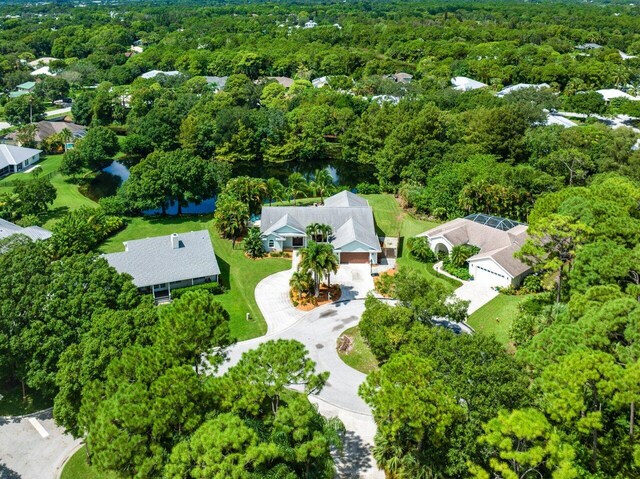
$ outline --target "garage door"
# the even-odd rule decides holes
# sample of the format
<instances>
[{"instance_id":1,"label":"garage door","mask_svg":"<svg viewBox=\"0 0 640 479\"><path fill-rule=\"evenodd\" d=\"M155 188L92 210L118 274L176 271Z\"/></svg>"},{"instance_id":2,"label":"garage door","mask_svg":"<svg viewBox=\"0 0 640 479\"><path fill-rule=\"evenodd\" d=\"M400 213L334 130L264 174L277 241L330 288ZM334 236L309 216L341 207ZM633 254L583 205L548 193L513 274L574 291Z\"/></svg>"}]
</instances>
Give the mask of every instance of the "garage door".
<instances>
[{"instance_id":1,"label":"garage door","mask_svg":"<svg viewBox=\"0 0 640 479\"><path fill-rule=\"evenodd\" d=\"M356 263L369 264L369 253L358 253L352 252L350 253L344 252L340 254L340 263Z\"/></svg>"}]
</instances>

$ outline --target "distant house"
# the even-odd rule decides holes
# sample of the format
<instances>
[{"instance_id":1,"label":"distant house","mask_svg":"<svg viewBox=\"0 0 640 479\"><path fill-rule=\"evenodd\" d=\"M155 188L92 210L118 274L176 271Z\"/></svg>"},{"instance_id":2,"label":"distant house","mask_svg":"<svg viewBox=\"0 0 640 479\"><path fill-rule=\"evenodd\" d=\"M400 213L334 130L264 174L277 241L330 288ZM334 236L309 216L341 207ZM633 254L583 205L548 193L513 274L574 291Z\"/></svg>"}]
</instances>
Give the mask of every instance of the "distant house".
<instances>
[{"instance_id":1,"label":"distant house","mask_svg":"<svg viewBox=\"0 0 640 479\"><path fill-rule=\"evenodd\" d=\"M313 20L309 20L304 24L304 28L307 29L314 28L318 26L318 24Z\"/></svg>"},{"instance_id":2,"label":"distant house","mask_svg":"<svg viewBox=\"0 0 640 479\"><path fill-rule=\"evenodd\" d=\"M72 139L70 143L73 144L78 139L83 138L86 134L86 127L74 123L59 121L41 121L36 123L36 132L34 136L34 140L39 147L42 142L51 136L59 133L66 129L70 131L72 135ZM20 146L17 142L16 138L17 134L14 132L9 134L5 137L9 142Z\"/></svg>"},{"instance_id":3,"label":"distant house","mask_svg":"<svg viewBox=\"0 0 640 479\"><path fill-rule=\"evenodd\" d=\"M217 76L206 76L204 77L208 85L213 85L216 91L223 90L225 86L228 79L228 76L219 77Z\"/></svg>"},{"instance_id":4,"label":"distant house","mask_svg":"<svg viewBox=\"0 0 640 479\"><path fill-rule=\"evenodd\" d=\"M630 55L620 50L618 50L619 54L623 60L627 60L637 58L637 56L635 55Z\"/></svg>"},{"instance_id":5,"label":"distant house","mask_svg":"<svg viewBox=\"0 0 640 479\"><path fill-rule=\"evenodd\" d=\"M34 241L39 240L44 240L49 238L53 235L51 232L38 226L32 226L24 228L14 224L1 218L0 219L0 239L7 238L16 234L22 234Z\"/></svg>"},{"instance_id":6,"label":"distant house","mask_svg":"<svg viewBox=\"0 0 640 479\"><path fill-rule=\"evenodd\" d=\"M130 47L130 51L134 54L142 53L144 50L144 48L140 45L131 45Z\"/></svg>"},{"instance_id":7,"label":"distant house","mask_svg":"<svg viewBox=\"0 0 640 479\"><path fill-rule=\"evenodd\" d=\"M35 163L40 159L41 150L10 145L0 144L0 177L24 170L26 167Z\"/></svg>"},{"instance_id":8,"label":"distant house","mask_svg":"<svg viewBox=\"0 0 640 479\"><path fill-rule=\"evenodd\" d=\"M488 86L487 84L477 81L467 77L462 76L458 76L451 79L451 84L455 90L464 91L469 91L486 87Z\"/></svg>"},{"instance_id":9,"label":"distant house","mask_svg":"<svg viewBox=\"0 0 640 479\"><path fill-rule=\"evenodd\" d=\"M589 42L579 45L578 44L575 48L579 50L584 50L582 51L599 49L603 48L603 46L596 43Z\"/></svg>"},{"instance_id":10,"label":"distant house","mask_svg":"<svg viewBox=\"0 0 640 479\"><path fill-rule=\"evenodd\" d=\"M316 78L312 80L312 83L313 87L317 88L321 88L327 85L328 85L329 80L327 76L323 76L323 77Z\"/></svg>"},{"instance_id":11,"label":"distant house","mask_svg":"<svg viewBox=\"0 0 640 479\"><path fill-rule=\"evenodd\" d=\"M146 79L151 79L155 78L159 75L170 76L177 76L182 74L178 71L168 71L152 70L143 74L139 77Z\"/></svg>"},{"instance_id":12,"label":"distant house","mask_svg":"<svg viewBox=\"0 0 640 479\"><path fill-rule=\"evenodd\" d=\"M274 80L285 88L289 88L292 84L293 85L294 81L292 78L286 77L265 77L269 80Z\"/></svg>"},{"instance_id":13,"label":"distant house","mask_svg":"<svg viewBox=\"0 0 640 479\"><path fill-rule=\"evenodd\" d=\"M33 81L29 81L16 86L15 90L9 93L9 98L16 98L33 92L37 83Z\"/></svg>"},{"instance_id":14,"label":"distant house","mask_svg":"<svg viewBox=\"0 0 640 479\"><path fill-rule=\"evenodd\" d=\"M389 103L395 105L396 105L400 102L400 98L396 96L390 95L376 95L371 98L371 100L381 105L385 103Z\"/></svg>"},{"instance_id":15,"label":"distant house","mask_svg":"<svg viewBox=\"0 0 640 479\"><path fill-rule=\"evenodd\" d=\"M553 112L549 112L548 110L543 110L547 116L546 120L544 124L548 126L551 125L557 125L565 127L563 128L568 128L577 126L576 123L563 116Z\"/></svg>"},{"instance_id":16,"label":"distant house","mask_svg":"<svg viewBox=\"0 0 640 479\"><path fill-rule=\"evenodd\" d=\"M52 57L42 57L35 60L28 62L28 65L33 68L37 68L41 66L45 66L50 64L50 63L59 59Z\"/></svg>"},{"instance_id":17,"label":"distant house","mask_svg":"<svg viewBox=\"0 0 640 479\"><path fill-rule=\"evenodd\" d=\"M306 231L308 225L316 223L330 225L334 232L329 239L341 263L378 263L378 255L382 250L376 233L372 209L364 198L347 191L343 191L325 200L324 205L302 207L298 206L263 206L260 225L265 251L277 251L290 250L305 247L309 240Z\"/></svg>"},{"instance_id":18,"label":"distant house","mask_svg":"<svg viewBox=\"0 0 640 479\"><path fill-rule=\"evenodd\" d=\"M469 273L474 277L474 281L481 282L490 286L518 286L527 275L531 273L531 267L513 257L528 238L527 225L507 219L483 214L476 214L451 221L418 235L427 237L431 248L435 253L450 254L454 246L468 244L480 248L479 252L468 259Z\"/></svg>"},{"instance_id":19,"label":"distant house","mask_svg":"<svg viewBox=\"0 0 640 479\"><path fill-rule=\"evenodd\" d=\"M133 277L133 282L141 292L153 294L154 298L171 297L171 291L176 289L208 282L215 282L219 280L220 271L208 231L203 230L192 232L135 240L124 242L125 252L105 254L105 260L120 273L126 273Z\"/></svg>"},{"instance_id":20,"label":"distant house","mask_svg":"<svg viewBox=\"0 0 640 479\"><path fill-rule=\"evenodd\" d=\"M401 72L390 75L390 78L396 82L401 83L409 83L413 80L413 75L404 72Z\"/></svg>"},{"instance_id":21,"label":"distant house","mask_svg":"<svg viewBox=\"0 0 640 479\"><path fill-rule=\"evenodd\" d=\"M496 96L501 98L509 94L520 90L529 89L534 89L539 90L547 88L550 88L550 85L546 83L536 84L529 84L521 83L515 85L509 86L500 91L496 93Z\"/></svg>"},{"instance_id":22,"label":"distant house","mask_svg":"<svg viewBox=\"0 0 640 479\"><path fill-rule=\"evenodd\" d=\"M617 89L603 89L595 91L604 97L605 103L609 103L613 99L621 98L632 101L636 101L640 100L640 98L631 95L627 93Z\"/></svg>"},{"instance_id":23,"label":"distant house","mask_svg":"<svg viewBox=\"0 0 640 479\"><path fill-rule=\"evenodd\" d=\"M45 66L38 68L30 73L30 75L35 76L43 75L48 76L56 76L55 74L50 71L50 67L48 66Z\"/></svg>"}]
</instances>

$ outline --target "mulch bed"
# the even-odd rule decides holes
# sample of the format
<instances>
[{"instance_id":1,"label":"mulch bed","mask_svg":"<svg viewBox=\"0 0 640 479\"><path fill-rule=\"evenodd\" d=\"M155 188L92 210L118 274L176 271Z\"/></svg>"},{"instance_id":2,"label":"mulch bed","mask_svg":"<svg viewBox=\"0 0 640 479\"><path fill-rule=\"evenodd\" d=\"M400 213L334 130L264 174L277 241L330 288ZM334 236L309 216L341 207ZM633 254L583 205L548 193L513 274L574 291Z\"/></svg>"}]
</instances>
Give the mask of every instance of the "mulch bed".
<instances>
[{"instance_id":1,"label":"mulch bed","mask_svg":"<svg viewBox=\"0 0 640 479\"><path fill-rule=\"evenodd\" d=\"M339 300L341 296L341 290L339 285L332 285L330 289L323 283L320 288L320 293L317 299L312 295L307 298L299 298L294 295L293 300L298 302L296 309L303 311L310 311L316 308ZM331 297L329 299L329 292Z\"/></svg>"}]
</instances>

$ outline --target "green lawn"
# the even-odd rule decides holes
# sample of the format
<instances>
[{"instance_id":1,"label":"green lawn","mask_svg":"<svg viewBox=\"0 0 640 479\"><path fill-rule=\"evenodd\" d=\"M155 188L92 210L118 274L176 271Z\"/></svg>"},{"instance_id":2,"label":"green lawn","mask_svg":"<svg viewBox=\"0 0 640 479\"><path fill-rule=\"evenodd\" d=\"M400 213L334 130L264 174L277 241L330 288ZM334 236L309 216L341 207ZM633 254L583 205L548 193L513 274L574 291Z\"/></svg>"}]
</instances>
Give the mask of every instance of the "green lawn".
<instances>
[{"instance_id":1,"label":"green lawn","mask_svg":"<svg viewBox=\"0 0 640 479\"><path fill-rule=\"evenodd\" d=\"M69 178L57 173L50 179L57 192L57 197L45 218L44 228L49 228L58 219L67 212L85 206L96 206L96 203L82 194L78 188L78 184ZM59 168L63 155L52 155L41 160L38 164L42 170L41 176L57 171ZM5 185L16 180L20 180L29 181L36 177L31 173L15 173L0 180L0 194L12 191L13 187Z\"/></svg>"},{"instance_id":2,"label":"green lawn","mask_svg":"<svg viewBox=\"0 0 640 479\"><path fill-rule=\"evenodd\" d=\"M60 478L63 479L116 479L116 475L109 473L102 473L98 472L91 466L87 464L85 446L83 446L68 460L63 469Z\"/></svg>"},{"instance_id":3,"label":"green lawn","mask_svg":"<svg viewBox=\"0 0 640 479\"><path fill-rule=\"evenodd\" d=\"M494 336L498 341L507 347L510 348L509 331L512 323L518 313L518 306L528 298L527 294L519 296L501 294L475 312L469 318L468 323L479 333L490 335Z\"/></svg>"},{"instance_id":4,"label":"green lawn","mask_svg":"<svg viewBox=\"0 0 640 479\"><path fill-rule=\"evenodd\" d=\"M441 275L434 271L432 265L416 261L403 246L407 239L432 228L438 225L438 223L417 218L401 208L396 198L389 194L377 194L373 195L364 195L373 209L377 233L382 236L400 236L399 254L397 264L420 272L433 278L444 285L452 291L462 284L452 279Z\"/></svg>"},{"instance_id":5,"label":"green lawn","mask_svg":"<svg viewBox=\"0 0 640 479\"><path fill-rule=\"evenodd\" d=\"M362 337L358 326L345 330L342 336L347 336L351 338L353 342L352 349L346 353L338 351L340 358L349 366L357 370L366 374L378 369L378 363L375 357Z\"/></svg>"},{"instance_id":6,"label":"green lawn","mask_svg":"<svg viewBox=\"0 0 640 479\"><path fill-rule=\"evenodd\" d=\"M216 297L231 315L231 331L237 339L244 340L266 334L266 324L255 301L254 291L258 282L271 274L291 268L291 260L279 258L268 258L257 260L252 260L246 257L240 245L236 243L236 250L231 250L231 241L222 239L212 226L211 215L203 216L167 217L139 217L130 219L127 228L104 243L101 248L102 252L124 251L122 241L205 229L209 230L214 248L221 271L221 282L228 289L225 293ZM252 321L246 321L246 312L251 314Z\"/></svg>"}]
</instances>

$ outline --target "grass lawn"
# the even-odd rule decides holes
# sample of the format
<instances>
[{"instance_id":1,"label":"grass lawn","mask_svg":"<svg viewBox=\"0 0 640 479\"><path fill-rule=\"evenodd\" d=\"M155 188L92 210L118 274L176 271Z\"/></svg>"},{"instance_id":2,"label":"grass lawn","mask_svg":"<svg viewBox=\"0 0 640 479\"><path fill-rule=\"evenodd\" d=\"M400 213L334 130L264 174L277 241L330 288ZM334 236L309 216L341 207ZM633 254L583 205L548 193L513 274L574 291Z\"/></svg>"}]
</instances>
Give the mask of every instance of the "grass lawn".
<instances>
[{"instance_id":1,"label":"grass lawn","mask_svg":"<svg viewBox=\"0 0 640 479\"><path fill-rule=\"evenodd\" d=\"M247 258L239 243L232 251L231 241L222 239L212 225L212 215L203 216L167 217L139 217L130 219L128 227L102 245L101 252L124 251L122 241L205 229L209 231L221 271L221 281L227 290L223 295L215 296L231 315L231 331L238 340L244 340L266 334L266 324L255 301L254 291L258 282L271 274L291 268L291 260L279 258L269 258L254 260ZM246 312L251 314L252 321L246 321Z\"/></svg>"},{"instance_id":2,"label":"grass lawn","mask_svg":"<svg viewBox=\"0 0 640 479\"><path fill-rule=\"evenodd\" d=\"M408 251L403 246L407 239L434 227L440 223L420 219L403 210L394 196L389 194L377 194L373 195L364 195L373 209L377 233L382 236L400 236L398 265L416 270L435 279L452 291L462 284L452 279L441 275L434 271L431 264L421 263L410 256Z\"/></svg>"},{"instance_id":3,"label":"grass lawn","mask_svg":"<svg viewBox=\"0 0 640 479\"><path fill-rule=\"evenodd\" d=\"M346 336L350 337L353 341L351 351L345 353L338 351L340 358L349 366L363 373L367 374L378 369L378 363L375 357L362 337L358 325L345 331L341 337Z\"/></svg>"},{"instance_id":4,"label":"grass lawn","mask_svg":"<svg viewBox=\"0 0 640 479\"><path fill-rule=\"evenodd\" d=\"M512 323L518 313L518 306L528 298L527 294L519 296L501 294L469 316L468 323L479 333L495 336L497 340L508 348L510 347L509 332Z\"/></svg>"},{"instance_id":5,"label":"grass lawn","mask_svg":"<svg viewBox=\"0 0 640 479\"><path fill-rule=\"evenodd\" d=\"M57 173L50 179L57 192L57 196L53 204L45 218L45 222L42 226L49 229L53 223L68 211L74 210L84 206L97 206L95 202L85 196L79 191L78 184L74 182L69 178ZM63 155L50 155L43 159L38 164L42 170L41 177L56 171L59 169ZM13 191L13 187L5 185L17 180L22 180L29 181L34 178L33 173L21 173L23 172L10 175L0 180L0 194Z\"/></svg>"},{"instance_id":6,"label":"grass lawn","mask_svg":"<svg viewBox=\"0 0 640 479\"><path fill-rule=\"evenodd\" d=\"M83 446L68 460L63 469L61 475L61 479L116 479L115 474L97 472L93 467L87 464L86 457L85 446Z\"/></svg>"},{"instance_id":7,"label":"grass lawn","mask_svg":"<svg viewBox=\"0 0 640 479\"><path fill-rule=\"evenodd\" d=\"M27 401L23 403L22 396L22 390L20 384L2 384L0 387L0 394L2 398L0 401L0 416L18 416L28 414L42 410L52 406L51 402L42 398L33 390L27 388Z\"/></svg>"}]
</instances>

